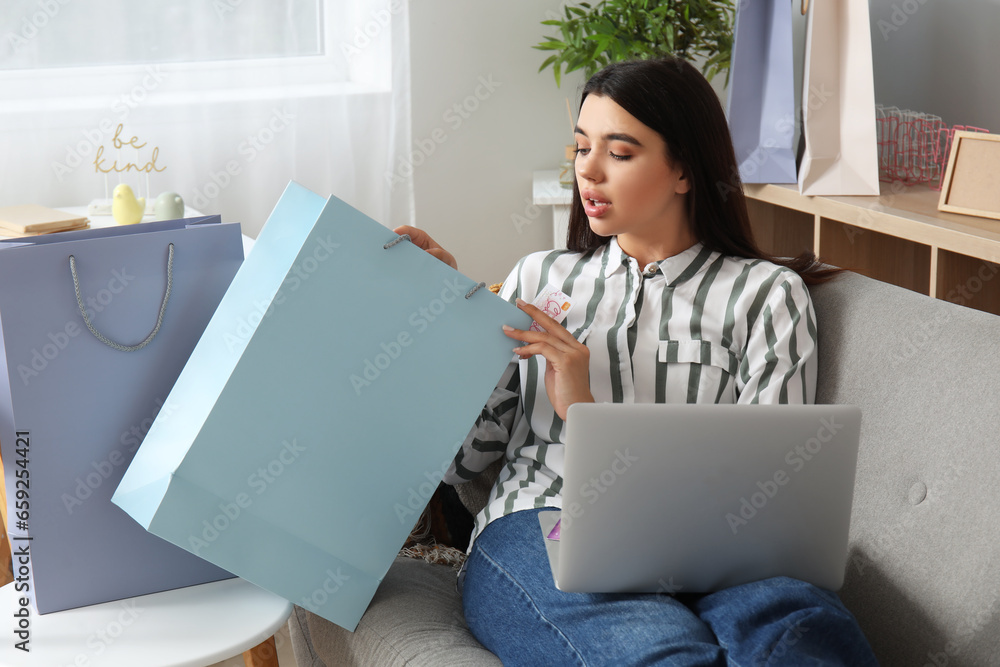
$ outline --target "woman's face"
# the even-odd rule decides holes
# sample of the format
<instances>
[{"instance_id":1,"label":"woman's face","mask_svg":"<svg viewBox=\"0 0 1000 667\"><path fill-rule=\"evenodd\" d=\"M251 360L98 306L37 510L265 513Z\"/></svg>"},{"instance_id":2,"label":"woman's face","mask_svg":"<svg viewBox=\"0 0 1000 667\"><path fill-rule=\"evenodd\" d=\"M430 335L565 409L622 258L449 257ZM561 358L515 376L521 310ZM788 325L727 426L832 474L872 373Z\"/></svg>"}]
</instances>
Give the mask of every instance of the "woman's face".
<instances>
[{"instance_id":1,"label":"woman's face","mask_svg":"<svg viewBox=\"0 0 1000 667\"><path fill-rule=\"evenodd\" d=\"M577 152L575 166L578 185L585 211L593 231L600 236L618 236L624 250L628 240L655 244L691 236L684 194L690 190L690 182L682 170L673 166L667 157L666 145L659 133L645 125L608 97L590 94L582 105L576 130ZM682 248L677 253L693 244L693 240Z\"/></svg>"}]
</instances>

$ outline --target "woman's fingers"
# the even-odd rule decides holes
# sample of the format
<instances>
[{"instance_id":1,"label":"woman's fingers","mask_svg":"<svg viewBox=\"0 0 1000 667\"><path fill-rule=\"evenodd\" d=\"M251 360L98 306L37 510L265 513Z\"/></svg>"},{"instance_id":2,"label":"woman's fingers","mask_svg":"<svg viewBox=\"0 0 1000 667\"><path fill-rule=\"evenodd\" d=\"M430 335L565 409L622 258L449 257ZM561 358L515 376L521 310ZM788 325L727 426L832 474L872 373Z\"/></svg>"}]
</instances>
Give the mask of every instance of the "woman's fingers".
<instances>
[{"instance_id":1,"label":"woman's fingers","mask_svg":"<svg viewBox=\"0 0 1000 667\"><path fill-rule=\"evenodd\" d=\"M440 247L427 232L421 229L407 225L396 227L393 231L397 234L401 235L405 234L410 236L411 242L425 250L427 250L432 247Z\"/></svg>"},{"instance_id":2,"label":"woman's fingers","mask_svg":"<svg viewBox=\"0 0 1000 667\"><path fill-rule=\"evenodd\" d=\"M589 380L589 348L578 340L564 327L541 309L518 298L517 306L532 318L543 330L520 330L508 325L503 326L504 334L522 344L513 350L522 360L538 355L546 360L545 379L546 393L557 415L564 420L569 406L577 402L594 402Z\"/></svg>"},{"instance_id":3,"label":"woman's fingers","mask_svg":"<svg viewBox=\"0 0 1000 667\"><path fill-rule=\"evenodd\" d=\"M404 225L392 230L397 234L401 235L405 234L409 236L412 243L426 251L433 256L449 265L453 268L457 269L457 263L453 255L441 247L428 233L421 229L412 226Z\"/></svg>"},{"instance_id":4,"label":"woman's fingers","mask_svg":"<svg viewBox=\"0 0 1000 667\"><path fill-rule=\"evenodd\" d=\"M522 344L517 348L515 348L515 352L522 355L541 354L548 356L540 346L545 346L548 350L565 352L580 344L568 334L572 342L565 340L549 330L544 331L520 330L504 325L503 330L504 334ZM553 323L549 326L554 328L560 325Z\"/></svg>"},{"instance_id":5,"label":"woman's fingers","mask_svg":"<svg viewBox=\"0 0 1000 667\"><path fill-rule=\"evenodd\" d=\"M428 253L457 270L457 262L454 257L450 253L439 247L440 248L433 248L427 249Z\"/></svg>"},{"instance_id":6,"label":"woman's fingers","mask_svg":"<svg viewBox=\"0 0 1000 667\"><path fill-rule=\"evenodd\" d=\"M541 309L520 299L516 299L516 304L521 310L532 317L535 322L546 332L550 333L559 340L569 343L578 343L573 335L559 323Z\"/></svg>"}]
</instances>

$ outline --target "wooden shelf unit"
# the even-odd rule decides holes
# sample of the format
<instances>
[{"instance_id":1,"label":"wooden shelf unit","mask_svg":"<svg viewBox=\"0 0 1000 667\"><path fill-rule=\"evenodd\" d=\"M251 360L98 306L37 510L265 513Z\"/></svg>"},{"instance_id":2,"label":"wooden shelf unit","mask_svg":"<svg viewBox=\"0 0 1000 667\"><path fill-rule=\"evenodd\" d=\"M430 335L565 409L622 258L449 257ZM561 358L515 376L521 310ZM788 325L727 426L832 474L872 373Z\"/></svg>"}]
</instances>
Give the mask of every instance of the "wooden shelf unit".
<instances>
[{"instance_id":1,"label":"wooden shelf unit","mask_svg":"<svg viewBox=\"0 0 1000 667\"><path fill-rule=\"evenodd\" d=\"M810 249L827 263L931 296L1000 315L1000 221L937 211L939 192L927 187L883 183L880 197L817 197L799 195L796 185L744 184L754 233L763 250L778 256L793 256Z\"/></svg>"}]
</instances>

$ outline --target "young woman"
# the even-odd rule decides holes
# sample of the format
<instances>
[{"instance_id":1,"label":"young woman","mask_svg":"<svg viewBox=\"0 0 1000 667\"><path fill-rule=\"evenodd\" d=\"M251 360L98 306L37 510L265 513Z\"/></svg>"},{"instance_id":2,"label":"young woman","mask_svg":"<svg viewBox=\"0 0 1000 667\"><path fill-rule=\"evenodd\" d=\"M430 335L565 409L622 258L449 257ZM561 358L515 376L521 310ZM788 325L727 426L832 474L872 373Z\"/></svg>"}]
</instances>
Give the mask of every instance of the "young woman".
<instances>
[{"instance_id":1,"label":"young woman","mask_svg":"<svg viewBox=\"0 0 1000 667\"><path fill-rule=\"evenodd\" d=\"M567 250L536 253L521 259L504 284L500 296L517 302L545 331L505 329L517 353L445 478L452 484L471 479L498 458L505 462L487 505L477 518L463 580L463 602L467 623L477 638L507 664L644 665L877 665L857 622L833 593L789 578L776 578L702 595L627 595L563 593L554 587L536 513L560 506L564 421L568 406L576 402L812 403L816 379L816 321L806 285L830 278L810 254L785 262L761 253L752 237L726 119L715 93L697 70L680 59L618 63L598 72L584 87L576 132L576 181ZM561 326L529 303L548 286L568 294L574 303ZM422 231L402 227L417 244L454 266L454 259Z\"/></svg>"}]
</instances>

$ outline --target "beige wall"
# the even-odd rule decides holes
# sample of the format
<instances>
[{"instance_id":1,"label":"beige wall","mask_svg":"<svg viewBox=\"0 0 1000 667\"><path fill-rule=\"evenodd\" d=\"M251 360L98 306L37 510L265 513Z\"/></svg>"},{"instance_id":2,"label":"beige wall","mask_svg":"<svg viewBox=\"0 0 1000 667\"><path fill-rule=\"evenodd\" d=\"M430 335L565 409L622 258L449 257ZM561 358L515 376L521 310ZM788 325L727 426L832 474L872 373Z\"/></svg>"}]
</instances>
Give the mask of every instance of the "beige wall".
<instances>
[{"instance_id":1,"label":"beige wall","mask_svg":"<svg viewBox=\"0 0 1000 667\"><path fill-rule=\"evenodd\" d=\"M949 125L960 124L978 126L1000 134L1000 75L996 69L1000 60L1000 40L996 37L1000 22L1000 0L870 0L876 99L879 103L939 115Z\"/></svg>"},{"instance_id":2,"label":"beige wall","mask_svg":"<svg viewBox=\"0 0 1000 667\"><path fill-rule=\"evenodd\" d=\"M536 73L546 54L531 48L551 29L539 23L562 4L551 0L506 0L499 2L434 0L411 3L412 126L416 221L457 257L460 269L474 279L501 282L520 257L536 250L551 248L551 212L537 210L530 204L532 171L557 167L562 155L562 146L572 141L565 99L569 97L575 110L582 76L571 76L557 89L550 70ZM511 216L527 217L532 223L516 228Z\"/></svg>"},{"instance_id":3,"label":"beige wall","mask_svg":"<svg viewBox=\"0 0 1000 667\"><path fill-rule=\"evenodd\" d=\"M501 281L518 258L532 251L552 247L550 211L536 211L530 204L532 170L555 168L561 158L563 145L572 141L565 107L568 96L575 111L583 79L577 73L557 89L550 71L535 73L547 54L530 48L552 29L539 23L564 4L553 0L507 0L491 3L480 0L423 0L411 4L411 36L414 157L416 221L457 256L460 268L472 278ZM876 95L877 102L939 114L949 123L977 124L1000 133L1000 79L994 71L1000 59L1000 42L993 33L1000 22L1000 0L870 0ZM805 19L794 11L797 60L802 58ZM518 231L511 216L520 216L533 222ZM795 72L801 77L801 62Z\"/></svg>"}]
</instances>

